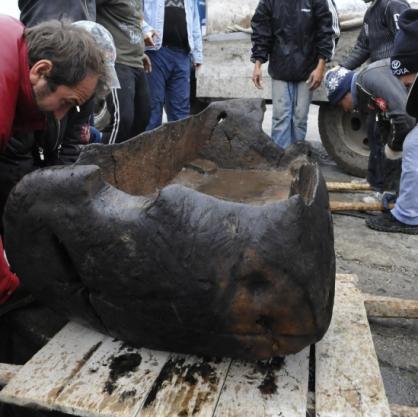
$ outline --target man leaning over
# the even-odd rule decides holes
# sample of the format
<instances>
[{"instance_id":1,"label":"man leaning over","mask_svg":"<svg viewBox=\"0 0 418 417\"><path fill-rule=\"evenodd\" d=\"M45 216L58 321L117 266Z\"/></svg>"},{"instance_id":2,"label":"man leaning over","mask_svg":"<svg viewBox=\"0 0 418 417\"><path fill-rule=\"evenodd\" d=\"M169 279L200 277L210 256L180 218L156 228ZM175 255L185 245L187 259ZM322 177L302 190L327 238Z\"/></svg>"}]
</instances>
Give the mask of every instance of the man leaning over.
<instances>
[{"instance_id":1,"label":"man leaning over","mask_svg":"<svg viewBox=\"0 0 418 417\"><path fill-rule=\"evenodd\" d=\"M87 31L64 22L50 21L27 29L18 21L8 16L0 15L0 25L2 29L0 37L2 47L0 51L0 101L2 105L0 111L0 145L2 153L12 135L38 130L46 129L46 115L52 113L57 120L61 120L71 108L84 104L93 94L104 95L108 89L107 85L109 76L105 61L105 56L92 37ZM3 255L2 247L0 247L0 304L4 303L18 287L20 281L9 269Z\"/></svg>"}]
</instances>

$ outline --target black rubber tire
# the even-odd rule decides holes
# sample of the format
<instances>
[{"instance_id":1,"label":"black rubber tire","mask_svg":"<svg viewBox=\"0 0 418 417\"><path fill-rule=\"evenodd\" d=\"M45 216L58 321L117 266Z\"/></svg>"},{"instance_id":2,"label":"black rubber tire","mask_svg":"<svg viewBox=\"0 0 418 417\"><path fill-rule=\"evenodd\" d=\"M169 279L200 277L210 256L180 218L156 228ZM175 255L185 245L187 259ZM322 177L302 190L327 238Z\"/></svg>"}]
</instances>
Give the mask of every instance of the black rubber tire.
<instances>
[{"instance_id":1,"label":"black rubber tire","mask_svg":"<svg viewBox=\"0 0 418 417\"><path fill-rule=\"evenodd\" d=\"M324 103L320 105L318 119L318 123L321 140L324 147L330 156L342 170L351 175L365 178L367 174L368 158L370 153L367 142L367 121L365 117L361 117L358 113L345 113L342 108L328 104L330 103Z\"/></svg>"}]
</instances>

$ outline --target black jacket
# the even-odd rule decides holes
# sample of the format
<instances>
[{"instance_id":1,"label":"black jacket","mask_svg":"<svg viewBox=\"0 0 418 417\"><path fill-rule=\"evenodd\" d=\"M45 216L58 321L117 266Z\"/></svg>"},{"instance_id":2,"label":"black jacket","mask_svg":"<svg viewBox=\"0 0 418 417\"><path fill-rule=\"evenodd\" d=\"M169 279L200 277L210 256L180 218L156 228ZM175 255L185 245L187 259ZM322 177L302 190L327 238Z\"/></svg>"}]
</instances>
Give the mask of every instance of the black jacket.
<instances>
[{"instance_id":1,"label":"black jacket","mask_svg":"<svg viewBox=\"0 0 418 417\"><path fill-rule=\"evenodd\" d=\"M416 123L415 119L409 116L406 111L407 90L397 77L394 77L391 70L389 59L385 59L372 63L359 72L356 81L356 94L355 105L358 110L363 113L368 113L372 110L375 111L378 117L378 125L383 138L384 143L387 143L391 149L398 151L402 150L403 143L407 134L415 127Z\"/></svg>"},{"instance_id":2,"label":"black jacket","mask_svg":"<svg viewBox=\"0 0 418 417\"><path fill-rule=\"evenodd\" d=\"M81 146L87 144L89 140L89 120L94 109L94 100L93 98L80 107L80 112L75 108L69 111L61 121L56 121L51 113L47 115L47 128L43 131L38 131L27 133L19 133L14 135L7 144L5 150L0 156L0 166L5 159L18 161L25 157L33 158L34 166L40 167L53 165L70 164L76 161L81 150Z\"/></svg>"},{"instance_id":3,"label":"black jacket","mask_svg":"<svg viewBox=\"0 0 418 417\"><path fill-rule=\"evenodd\" d=\"M257 7L251 23L253 32L252 37L252 62L258 60L263 63L269 60L269 74L273 79L287 81L305 81L318 63L319 58L324 58L327 62L332 58L335 47L335 42L339 35L339 27L337 14L332 0L261 0Z\"/></svg>"},{"instance_id":4,"label":"black jacket","mask_svg":"<svg viewBox=\"0 0 418 417\"><path fill-rule=\"evenodd\" d=\"M362 65L368 58L372 62L391 57L395 35L398 29L397 21L401 13L410 7L406 0L376 0L368 9L365 14L364 21L355 46L348 57L340 64L344 67L352 70Z\"/></svg>"},{"instance_id":5,"label":"black jacket","mask_svg":"<svg viewBox=\"0 0 418 417\"><path fill-rule=\"evenodd\" d=\"M21 13L20 15L20 19L24 24L25 26L30 27L50 19L68 19L72 21L85 20L96 21L96 4L95 0L19 0L18 5Z\"/></svg>"},{"instance_id":6,"label":"black jacket","mask_svg":"<svg viewBox=\"0 0 418 417\"><path fill-rule=\"evenodd\" d=\"M0 154L0 219L2 218L4 206L11 189L27 174L38 168L53 165L71 164L76 161L81 149L81 144L87 143L89 136L89 130L88 119L93 110L94 101L90 100L80 108L80 113L75 109L71 110L58 124L52 116L48 114L47 127L45 131L14 135L9 141L4 152ZM0 231L2 230L0 221Z\"/></svg>"}]
</instances>

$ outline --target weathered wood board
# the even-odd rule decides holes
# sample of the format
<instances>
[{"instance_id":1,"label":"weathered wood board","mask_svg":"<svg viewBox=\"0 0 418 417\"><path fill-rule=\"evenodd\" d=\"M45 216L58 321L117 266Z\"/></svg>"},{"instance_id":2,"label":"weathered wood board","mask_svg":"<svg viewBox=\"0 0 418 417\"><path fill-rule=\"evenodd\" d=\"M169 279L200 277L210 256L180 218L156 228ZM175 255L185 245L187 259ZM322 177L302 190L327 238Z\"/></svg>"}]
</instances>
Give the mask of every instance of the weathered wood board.
<instances>
[{"instance_id":1,"label":"weathered wood board","mask_svg":"<svg viewBox=\"0 0 418 417\"><path fill-rule=\"evenodd\" d=\"M315 391L316 405L316 416L321 417L334 417L338 416L351 417L390 417L391 415L382 380L364 305L363 297L360 291L354 286L350 276L341 276L337 283L336 295L332 321L329 329L325 336L316 346L316 387Z\"/></svg>"},{"instance_id":2,"label":"weathered wood board","mask_svg":"<svg viewBox=\"0 0 418 417\"><path fill-rule=\"evenodd\" d=\"M20 370L21 366L19 365L13 365L0 363L0 387L7 384L17 373Z\"/></svg>"},{"instance_id":3,"label":"weathered wood board","mask_svg":"<svg viewBox=\"0 0 418 417\"><path fill-rule=\"evenodd\" d=\"M129 417L135 415L143 402L170 355L166 352L153 351L146 349L135 349L127 346L121 342L107 337L102 344L63 390L55 401L54 408L69 413L82 416L88 416L92 415Z\"/></svg>"},{"instance_id":4,"label":"weathered wood board","mask_svg":"<svg viewBox=\"0 0 418 417\"><path fill-rule=\"evenodd\" d=\"M137 417L165 417L178 416L185 417L190 416L211 417L218 401L219 395L225 379L231 360L227 359L217 360L207 360L193 356L176 355L171 358L156 381L141 410Z\"/></svg>"},{"instance_id":5,"label":"weathered wood board","mask_svg":"<svg viewBox=\"0 0 418 417\"><path fill-rule=\"evenodd\" d=\"M87 360L98 348L107 336L82 326L71 322L62 329L47 345L36 354L18 372L0 393L0 401L12 403L23 406L36 406L48 409L54 409L56 400L65 387L76 376Z\"/></svg>"},{"instance_id":6,"label":"weathered wood board","mask_svg":"<svg viewBox=\"0 0 418 417\"><path fill-rule=\"evenodd\" d=\"M329 192L347 192L354 191L352 192L367 191L373 191L368 183L348 182L327 182L327 188Z\"/></svg>"},{"instance_id":7,"label":"weathered wood board","mask_svg":"<svg viewBox=\"0 0 418 417\"><path fill-rule=\"evenodd\" d=\"M418 319L418 300L412 300L366 294L364 294L364 301L368 317L393 318L401 318Z\"/></svg>"},{"instance_id":8,"label":"weathered wood board","mask_svg":"<svg viewBox=\"0 0 418 417\"><path fill-rule=\"evenodd\" d=\"M306 416L308 391L309 357L309 348L305 348L302 352L282 358L277 358L270 361L257 364L237 361L233 362L227 376L220 399L213 417L274 417L278 416L295 417Z\"/></svg>"},{"instance_id":9,"label":"weathered wood board","mask_svg":"<svg viewBox=\"0 0 418 417\"><path fill-rule=\"evenodd\" d=\"M306 417L308 402L309 347L297 354L262 362L251 363L226 359L207 359L145 349L135 349L102 334L74 323L69 323L50 342L22 367L0 365L0 376L7 385L0 393L0 401L26 406L43 408L85 417L260 417ZM337 278L334 314L330 328L324 339L316 345L316 385L315 400L317 417L390 417L390 411L384 390L369 328L362 293L354 287L354 276L340 274Z\"/></svg>"}]
</instances>

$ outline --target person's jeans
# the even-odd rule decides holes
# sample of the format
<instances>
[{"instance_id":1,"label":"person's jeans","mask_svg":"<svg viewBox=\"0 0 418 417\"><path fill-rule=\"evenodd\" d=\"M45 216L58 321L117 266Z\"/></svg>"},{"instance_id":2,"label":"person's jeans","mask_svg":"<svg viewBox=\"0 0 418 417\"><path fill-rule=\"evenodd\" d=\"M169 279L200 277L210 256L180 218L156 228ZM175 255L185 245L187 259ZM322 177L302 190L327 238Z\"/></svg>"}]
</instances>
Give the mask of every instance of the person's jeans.
<instances>
[{"instance_id":1,"label":"person's jeans","mask_svg":"<svg viewBox=\"0 0 418 417\"><path fill-rule=\"evenodd\" d=\"M277 80L272 80L272 98L273 106L272 129L272 140L281 147L285 148L294 143L305 139L307 128L307 121L309 109L312 97L312 90L309 89L309 85L304 81L298 82L289 82Z\"/></svg>"},{"instance_id":2,"label":"person's jeans","mask_svg":"<svg viewBox=\"0 0 418 417\"><path fill-rule=\"evenodd\" d=\"M163 47L157 51L146 51L152 63L152 72L148 74L151 99L151 116L146 130L150 130L160 126L162 122L163 108L165 108L168 121L174 121L186 118L190 115L190 80L191 64L189 52Z\"/></svg>"},{"instance_id":3,"label":"person's jeans","mask_svg":"<svg viewBox=\"0 0 418 417\"><path fill-rule=\"evenodd\" d=\"M410 225L418 225L418 126L416 126L407 136L403 145L402 168L399 196L394 207L391 212L394 217L401 222Z\"/></svg>"}]
</instances>

